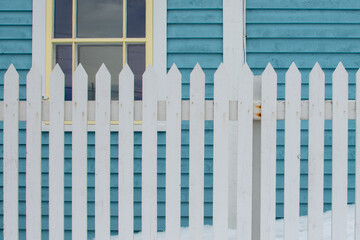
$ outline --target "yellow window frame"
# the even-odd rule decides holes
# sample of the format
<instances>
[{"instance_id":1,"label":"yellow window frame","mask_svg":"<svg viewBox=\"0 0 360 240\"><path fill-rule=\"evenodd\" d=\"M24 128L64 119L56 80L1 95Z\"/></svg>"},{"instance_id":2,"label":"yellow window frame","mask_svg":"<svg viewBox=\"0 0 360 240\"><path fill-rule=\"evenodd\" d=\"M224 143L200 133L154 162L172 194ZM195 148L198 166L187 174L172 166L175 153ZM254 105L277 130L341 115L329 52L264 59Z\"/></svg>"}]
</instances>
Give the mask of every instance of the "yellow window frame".
<instances>
[{"instance_id":1,"label":"yellow window frame","mask_svg":"<svg viewBox=\"0 0 360 240\"><path fill-rule=\"evenodd\" d=\"M123 46L123 63L126 64L126 49L125 44L132 43L145 43L145 61L146 67L150 64L152 64L153 58L153 0L145 0L146 8L145 38L126 38L127 16L127 5L126 7L127 0L123 0L123 34L124 38L76 38L76 20L77 0L72 0L72 38L53 38L54 28L53 22L54 16L54 0L47 0L46 9L46 52L45 60L46 58L45 75L45 96L48 100L50 91L50 76L53 66L53 53L55 44L63 44L61 43L72 45L72 71L76 70L76 43L92 43L96 44L107 43L121 43Z\"/></svg>"}]
</instances>

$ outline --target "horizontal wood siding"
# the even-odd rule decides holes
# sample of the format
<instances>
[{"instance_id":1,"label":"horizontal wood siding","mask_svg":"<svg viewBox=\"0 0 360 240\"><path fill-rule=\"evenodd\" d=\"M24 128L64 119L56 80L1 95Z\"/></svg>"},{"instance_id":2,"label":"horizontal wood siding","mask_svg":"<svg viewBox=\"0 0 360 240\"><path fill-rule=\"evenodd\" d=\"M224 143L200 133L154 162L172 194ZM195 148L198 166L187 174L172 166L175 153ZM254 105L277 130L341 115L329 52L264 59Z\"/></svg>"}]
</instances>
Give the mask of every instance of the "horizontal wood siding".
<instances>
[{"instance_id":1,"label":"horizontal wood siding","mask_svg":"<svg viewBox=\"0 0 360 240\"><path fill-rule=\"evenodd\" d=\"M10 64L13 63L20 75L20 82L19 91L21 100L26 100L26 75L31 67L32 39L32 0L14 0L10 1L6 0L0 0L0 100L3 100L4 75ZM25 124L22 123L19 129L19 162L20 168L19 181L20 185L19 190L19 226L20 230L19 235L20 239L25 239L25 157L26 149L25 151L26 135ZM1 121L0 128L0 134L1 138L0 145L0 225L0 239L3 239L3 133L2 135L3 125Z\"/></svg>"},{"instance_id":2,"label":"horizontal wood siding","mask_svg":"<svg viewBox=\"0 0 360 240\"><path fill-rule=\"evenodd\" d=\"M288 1L284 0L267 1L263 0L248 0L246 14L247 52L247 62L255 74L261 74L267 63L271 62L278 75L278 99L285 99L285 74L292 61L295 62L302 74L302 99L308 99L309 72L317 60L325 73L325 99L332 99L332 73L340 60L341 60L349 73L349 99L355 99L355 74L360 66L360 49L358 43L360 39L359 31L360 23L360 2L355 0L345 1L336 0L332 1L324 0L315 1L307 0ZM277 218L283 217L284 157L284 121L278 121L277 142ZM308 125L308 121L302 121L301 144L300 215L307 215L307 193ZM329 210L331 206L331 152L332 144L331 121L325 121L325 145L324 210ZM355 195L355 121L349 120L349 169L348 202L353 204Z\"/></svg>"}]
</instances>

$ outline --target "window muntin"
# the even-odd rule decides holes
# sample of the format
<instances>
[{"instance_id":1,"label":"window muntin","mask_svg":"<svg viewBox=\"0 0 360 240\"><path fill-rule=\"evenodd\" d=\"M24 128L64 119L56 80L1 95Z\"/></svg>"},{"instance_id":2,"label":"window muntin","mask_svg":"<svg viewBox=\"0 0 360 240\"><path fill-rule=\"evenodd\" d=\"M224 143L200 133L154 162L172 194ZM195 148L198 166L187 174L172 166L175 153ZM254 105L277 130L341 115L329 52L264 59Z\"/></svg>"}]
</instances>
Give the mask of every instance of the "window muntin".
<instances>
[{"instance_id":1,"label":"window muntin","mask_svg":"<svg viewBox=\"0 0 360 240\"><path fill-rule=\"evenodd\" d=\"M107 0L103 1L89 0L49 0L53 4L48 4L47 9L47 31L46 68L46 96L49 96L49 85L48 81L51 70L56 63L60 64L66 76L66 93L65 100L71 100L71 93L72 73L78 64L82 63L89 76L89 100L94 100L94 90L93 85L96 71L101 66L96 66L101 60L105 63L111 73L112 79L112 99L118 99L118 88L117 84L118 75L124 63L128 63L133 71L135 76L135 99L141 99L142 85L141 78L146 66L152 63L152 0ZM99 60L86 60L86 53L91 49L96 50L98 54L87 54L87 56L96 55ZM101 15L101 13L106 16L94 17L90 15ZM91 5L92 8L82 6L87 4ZM69 71L69 62L71 62L71 71ZM91 23L86 26L83 21ZM103 54L98 53L102 48ZM71 15L71 21L69 21L69 15ZM115 18L116 23L112 22ZM110 55L106 56L107 51ZM117 10L118 14L114 14ZM104 28L101 30L95 29ZM101 25L107 25L103 27ZM65 50L65 52L59 52Z\"/></svg>"}]
</instances>

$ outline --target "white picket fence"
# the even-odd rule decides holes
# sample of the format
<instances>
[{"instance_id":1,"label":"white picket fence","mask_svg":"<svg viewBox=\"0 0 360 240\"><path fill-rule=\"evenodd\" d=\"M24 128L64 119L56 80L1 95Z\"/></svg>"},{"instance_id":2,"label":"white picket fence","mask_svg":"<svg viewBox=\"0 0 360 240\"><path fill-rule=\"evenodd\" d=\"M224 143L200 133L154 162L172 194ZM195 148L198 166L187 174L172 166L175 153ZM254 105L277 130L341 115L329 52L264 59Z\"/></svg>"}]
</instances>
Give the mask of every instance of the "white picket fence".
<instances>
[{"instance_id":1,"label":"white picket fence","mask_svg":"<svg viewBox=\"0 0 360 240\"><path fill-rule=\"evenodd\" d=\"M181 150L181 120L190 120L189 187L189 221L190 239L203 239L204 213L204 120L214 120L213 181L213 239L228 239L228 126L230 121L237 121L238 132L237 219L237 239L251 240L252 204L252 171L253 141L253 119L261 120L261 189L260 212L260 240L271 240L275 239L276 171L276 120L285 119L285 154L284 231L286 240L298 239L299 217L300 164L300 119L309 119L308 240L322 239L324 152L324 119L333 119L332 176L332 240L345 239L346 233L348 143L348 119L356 119L356 239L360 239L360 155L359 151L360 133L360 72L356 77L357 101L348 101L348 75L341 62L333 73L333 100L324 101L325 75L319 65L315 65L309 76L309 101L301 101L301 74L293 63L286 74L285 101L277 101L277 76L272 66L268 65L262 75L261 89L261 102L253 101L253 74L247 65L243 65L239 88L238 99L230 101L228 97L229 87L227 83L230 74L222 63L214 75L214 101L205 101L205 75L200 66L196 66L190 76L190 101L181 101L181 74L174 64L166 77L167 97L165 102L157 100L157 78L152 66L143 74L143 101L134 101L134 76L127 64L119 75L119 101L110 101L111 76L103 64L96 76L96 102L87 101L87 75L81 64L73 74L73 102L64 102L64 75L57 64L50 76L50 101L43 101L41 94L41 76L34 66L27 76L27 102L19 102L19 75L11 65L4 77L4 101L0 103L0 118L4 123L3 135L4 153L3 158L4 190L4 240L18 239L18 121L26 121L26 239L41 239L41 131L49 131L49 236L51 240L64 239L64 130L72 130L72 239L87 239L87 131L95 130L95 240L110 240L110 131L118 131L119 141L119 197L119 239L133 239L133 166L134 120L142 120L142 231L147 240L157 239L157 134L159 123L165 123L166 137L166 239L180 240ZM95 121L94 125L89 125L87 121ZM71 119L71 125L64 124Z\"/></svg>"}]
</instances>

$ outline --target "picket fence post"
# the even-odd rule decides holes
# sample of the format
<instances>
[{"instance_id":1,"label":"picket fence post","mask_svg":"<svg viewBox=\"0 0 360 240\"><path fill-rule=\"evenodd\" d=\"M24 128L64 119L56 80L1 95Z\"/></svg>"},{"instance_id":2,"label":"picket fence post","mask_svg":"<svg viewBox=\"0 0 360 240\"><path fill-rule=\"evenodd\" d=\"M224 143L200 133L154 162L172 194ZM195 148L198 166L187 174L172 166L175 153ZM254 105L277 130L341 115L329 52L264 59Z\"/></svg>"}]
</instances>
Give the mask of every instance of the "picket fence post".
<instances>
[{"instance_id":1,"label":"picket fence post","mask_svg":"<svg viewBox=\"0 0 360 240\"><path fill-rule=\"evenodd\" d=\"M241 81L239 81L238 92L238 124L237 122L238 130L238 145L237 168L237 240L252 240L252 227L251 229L252 221L252 187L253 155L253 98L254 76L248 65L244 64L241 70Z\"/></svg>"},{"instance_id":2,"label":"picket fence post","mask_svg":"<svg viewBox=\"0 0 360 240\"><path fill-rule=\"evenodd\" d=\"M228 193L229 189L228 187L229 181L228 174L229 168L228 133L229 111L229 100L228 96L229 88L228 82L229 76L223 63L221 64L215 73L214 78L214 125L213 162L213 239L215 240L228 239Z\"/></svg>"},{"instance_id":3,"label":"picket fence post","mask_svg":"<svg viewBox=\"0 0 360 240\"><path fill-rule=\"evenodd\" d=\"M50 76L50 112L49 117L50 121L49 132L49 239L56 240L64 239L64 85L64 79L65 77L59 65L57 64L52 72Z\"/></svg>"},{"instance_id":4,"label":"picket fence post","mask_svg":"<svg viewBox=\"0 0 360 240\"><path fill-rule=\"evenodd\" d=\"M119 78L119 122L118 145L119 149L118 154L118 183L119 187L118 196L119 201L118 206L118 216L119 220L118 222L119 238L132 240L134 231L133 210L133 188L134 182L133 171L133 162L134 152L133 154L134 138L133 124L134 118L134 75L128 65L126 64L120 73Z\"/></svg>"},{"instance_id":5,"label":"picket fence post","mask_svg":"<svg viewBox=\"0 0 360 240\"><path fill-rule=\"evenodd\" d=\"M110 240L110 112L111 80L111 76L104 63L102 64L96 75L95 117L96 121L95 126L95 240Z\"/></svg>"},{"instance_id":6,"label":"picket fence post","mask_svg":"<svg viewBox=\"0 0 360 240\"><path fill-rule=\"evenodd\" d=\"M332 144L333 148L332 153L332 240L341 239L347 234L347 191L348 169L348 75L342 63L340 62L333 74L333 104L332 108L333 112L332 129L333 127L332 140Z\"/></svg>"},{"instance_id":7,"label":"picket fence post","mask_svg":"<svg viewBox=\"0 0 360 240\"><path fill-rule=\"evenodd\" d=\"M80 63L73 75L72 98L72 127L73 125L72 134L72 239L87 240L87 117L88 109L87 111L88 93L88 76L83 67Z\"/></svg>"},{"instance_id":8,"label":"picket fence post","mask_svg":"<svg viewBox=\"0 0 360 240\"><path fill-rule=\"evenodd\" d=\"M19 129L18 131L19 118L18 114L19 110L19 75L13 65L11 64L4 76L4 100L3 139L4 143L3 150L3 206L4 210L3 214L4 228L4 240L18 239L19 235L19 231L18 202L19 202L18 189L19 164L18 157L19 156L18 149L18 145L19 141L18 137Z\"/></svg>"},{"instance_id":9,"label":"picket fence post","mask_svg":"<svg viewBox=\"0 0 360 240\"><path fill-rule=\"evenodd\" d=\"M286 73L285 98L285 140L284 163L284 240L295 240L299 238L299 221L300 175L300 128L301 94L301 75L294 62L292 63L289 69Z\"/></svg>"},{"instance_id":10,"label":"picket fence post","mask_svg":"<svg viewBox=\"0 0 360 240\"><path fill-rule=\"evenodd\" d=\"M309 75L309 123L308 132L309 136L308 145L308 218L308 240L315 240L322 239L323 233L323 203L324 171L324 131L325 99L325 75L318 63L316 63Z\"/></svg>"},{"instance_id":11,"label":"picket fence post","mask_svg":"<svg viewBox=\"0 0 360 240\"><path fill-rule=\"evenodd\" d=\"M198 63L190 75L190 125L189 148L189 235L191 240L203 239L204 209L204 123L205 87L205 75Z\"/></svg>"},{"instance_id":12,"label":"picket fence post","mask_svg":"<svg viewBox=\"0 0 360 240\"><path fill-rule=\"evenodd\" d=\"M157 240L157 112L157 95L158 97L157 88L158 88L157 81L158 83L157 76L152 66L149 66L146 70L143 76L143 92L142 109L143 113L142 134L142 229L143 235L147 237L150 240Z\"/></svg>"},{"instance_id":13,"label":"picket fence post","mask_svg":"<svg viewBox=\"0 0 360 240\"><path fill-rule=\"evenodd\" d=\"M27 90L26 133L27 138L26 151L26 239L41 239L41 165L41 126L42 122L41 115L42 111L41 107L42 93L42 78L39 72L35 66L33 66L27 76Z\"/></svg>"},{"instance_id":14,"label":"picket fence post","mask_svg":"<svg viewBox=\"0 0 360 240\"><path fill-rule=\"evenodd\" d=\"M356 74L356 156L355 163L356 161L355 170L355 175L356 179L355 186L356 187L355 192L355 240L360 240L360 69L359 69Z\"/></svg>"},{"instance_id":15,"label":"picket fence post","mask_svg":"<svg viewBox=\"0 0 360 240\"><path fill-rule=\"evenodd\" d=\"M181 208L181 75L175 64L174 64L169 71L166 77L167 88L166 107L166 122L167 126L166 135L166 240L180 240Z\"/></svg>"},{"instance_id":16,"label":"picket fence post","mask_svg":"<svg viewBox=\"0 0 360 240\"><path fill-rule=\"evenodd\" d=\"M261 104L262 108L261 121L261 188L260 213L260 240L274 240L275 238L276 189L276 114L277 92L277 75L270 63L269 63L262 75L262 91L261 98L262 96Z\"/></svg>"}]
</instances>

